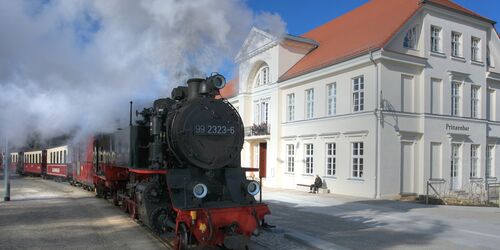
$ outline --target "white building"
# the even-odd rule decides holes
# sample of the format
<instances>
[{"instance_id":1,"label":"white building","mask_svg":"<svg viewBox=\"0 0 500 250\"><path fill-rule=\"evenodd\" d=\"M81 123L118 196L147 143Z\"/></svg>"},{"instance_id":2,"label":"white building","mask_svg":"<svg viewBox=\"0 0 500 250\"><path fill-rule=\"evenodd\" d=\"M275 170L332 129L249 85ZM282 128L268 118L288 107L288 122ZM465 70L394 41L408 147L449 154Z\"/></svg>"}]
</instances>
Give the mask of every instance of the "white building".
<instances>
[{"instance_id":1,"label":"white building","mask_svg":"<svg viewBox=\"0 0 500 250\"><path fill-rule=\"evenodd\" d=\"M447 190L466 190L473 183L495 181L500 172L500 86L500 39L493 22L447 0L374 0L301 36L286 35L280 38L255 28L250 33L236 59L239 66L239 78L223 92L239 111L248 130L241 161L245 167L260 167L266 170L265 186L296 188L296 184L311 184L316 174L320 175L333 193L377 198L394 197L403 194L425 194L427 180L443 180Z\"/></svg>"}]
</instances>

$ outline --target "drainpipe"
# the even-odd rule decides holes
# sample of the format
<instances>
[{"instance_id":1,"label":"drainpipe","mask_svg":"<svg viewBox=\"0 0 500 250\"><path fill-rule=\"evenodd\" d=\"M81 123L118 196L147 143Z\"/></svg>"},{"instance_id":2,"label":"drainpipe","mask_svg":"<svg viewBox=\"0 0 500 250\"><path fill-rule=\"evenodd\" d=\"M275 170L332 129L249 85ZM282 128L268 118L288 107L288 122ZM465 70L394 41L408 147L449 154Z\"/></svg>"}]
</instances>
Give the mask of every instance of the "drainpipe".
<instances>
[{"instance_id":1,"label":"drainpipe","mask_svg":"<svg viewBox=\"0 0 500 250\"><path fill-rule=\"evenodd\" d=\"M373 58L373 51L368 52L370 56L370 60L375 67L375 76L376 82L375 86L376 86L375 96L376 104L374 112L375 118L375 146L376 144L375 153L375 191L374 198L380 198L380 166L380 130L379 126L380 112L380 96L379 94L380 90L379 71L379 67Z\"/></svg>"}]
</instances>

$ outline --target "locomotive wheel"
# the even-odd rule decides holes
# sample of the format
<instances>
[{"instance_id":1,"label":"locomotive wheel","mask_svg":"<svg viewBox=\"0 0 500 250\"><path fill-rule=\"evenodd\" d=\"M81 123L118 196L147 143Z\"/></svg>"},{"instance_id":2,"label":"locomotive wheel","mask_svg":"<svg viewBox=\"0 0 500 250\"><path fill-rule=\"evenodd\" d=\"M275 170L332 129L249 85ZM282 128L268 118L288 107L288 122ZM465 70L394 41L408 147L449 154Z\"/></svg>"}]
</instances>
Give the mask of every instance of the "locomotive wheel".
<instances>
[{"instance_id":1,"label":"locomotive wheel","mask_svg":"<svg viewBox=\"0 0 500 250\"><path fill-rule=\"evenodd\" d=\"M166 208L156 208L151 214L149 219L152 226L153 231L159 235L160 235L166 232L167 230L164 225L164 221L168 220L168 212Z\"/></svg>"},{"instance_id":2,"label":"locomotive wheel","mask_svg":"<svg viewBox=\"0 0 500 250\"><path fill-rule=\"evenodd\" d=\"M177 249L180 250L184 250L189 249L189 233L185 224L184 223L180 223L178 228L177 237Z\"/></svg>"}]
</instances>

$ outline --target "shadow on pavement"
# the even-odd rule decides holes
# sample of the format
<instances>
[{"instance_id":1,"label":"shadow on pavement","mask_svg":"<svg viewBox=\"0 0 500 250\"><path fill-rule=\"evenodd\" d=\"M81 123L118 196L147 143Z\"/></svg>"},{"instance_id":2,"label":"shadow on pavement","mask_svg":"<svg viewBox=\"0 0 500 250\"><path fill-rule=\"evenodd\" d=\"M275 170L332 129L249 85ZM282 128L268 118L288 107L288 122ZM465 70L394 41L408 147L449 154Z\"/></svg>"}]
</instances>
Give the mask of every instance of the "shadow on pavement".
<instances>
[{"instance_id":1,"label":"shadow on pavement","mask_svg":"<svg viewBox=\"0 0 500 250\"><path fill-rule=\"evenodd\" d=\"M268 219L271 224L290 229L345 247L353 249L379 249L414 245L415 247L424 246L432 241L449 226L439 221L434 221L430 224L426 223L420 223L407 214L411 209L430 207L417 204L395 202L384 200L373 200L349 202L337 205L325 206L304 206L276 200L267 200L272 212Z\"/></svg>"}]
</instances>

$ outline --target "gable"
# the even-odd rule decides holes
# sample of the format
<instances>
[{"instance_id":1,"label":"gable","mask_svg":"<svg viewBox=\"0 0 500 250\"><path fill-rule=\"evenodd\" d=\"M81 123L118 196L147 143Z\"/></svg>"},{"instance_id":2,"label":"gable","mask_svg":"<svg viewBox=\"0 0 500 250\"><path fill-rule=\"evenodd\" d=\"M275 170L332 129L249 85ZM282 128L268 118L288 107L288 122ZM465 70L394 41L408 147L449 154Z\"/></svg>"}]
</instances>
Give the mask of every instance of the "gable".
<instances>
[{"instance_id":1,"label":"gable","mask_svg":"<svg viewBox=\"0 0 500 250\"><path fill-rule=\"evenodd\" d=\"M236 62L240 62L254 56L259 53L277 44L278 38L277 38L266 32L254 27L250 32L245 41L242 47L236 56L235 59Z\"/></svg>"}]
</instances>

